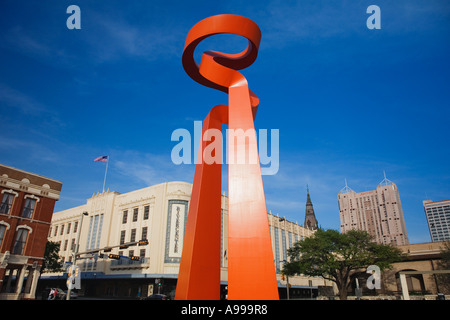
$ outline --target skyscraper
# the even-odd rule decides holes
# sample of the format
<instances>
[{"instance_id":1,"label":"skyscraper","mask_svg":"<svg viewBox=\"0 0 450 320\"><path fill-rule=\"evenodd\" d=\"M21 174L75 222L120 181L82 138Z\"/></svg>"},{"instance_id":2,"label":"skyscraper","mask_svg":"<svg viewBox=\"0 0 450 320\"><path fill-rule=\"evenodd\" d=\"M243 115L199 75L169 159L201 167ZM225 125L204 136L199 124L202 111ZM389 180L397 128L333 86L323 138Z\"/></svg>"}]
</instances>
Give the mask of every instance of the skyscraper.
<instances>
[{"instance_id":1,"label":"skyscraper","mask_svg":"<svg viewBox=\"0 0 450 320\"><path fill-rule=\"evenodd\" d=\"M450 200L437 201L425 200L423 203L426 216L431 236L432 242L445 241L450 240Z\"/></svg>"},{"instance_id":2,"label":"skyscraper","mask_svg":"<svg viewBox=\"0 0 450 320\"><path fill-rule=\"evenodd\" d=\"M309 187L307 187L307 200L306 205L305 216L304 227L313 230L317 230L318 228L318 223L316 218L315 215L312 203L309 192Z\"/></svg>"},{"instance_id":3,"label":"skyscraper","mask_svg":"<svg viewBox=\"0 0 450 320\"><path fill-rule=\"evenodd\" d=\"M342 234L352 229L363 230L367 231L373 238L376 242L384 244L391 244L396 246L409 244L399 193L396 184L389 180L385 177L375 190L357 193L351 189L346 185L338 194L341 226L340 227Z\"/></svg>"}]
</instances>

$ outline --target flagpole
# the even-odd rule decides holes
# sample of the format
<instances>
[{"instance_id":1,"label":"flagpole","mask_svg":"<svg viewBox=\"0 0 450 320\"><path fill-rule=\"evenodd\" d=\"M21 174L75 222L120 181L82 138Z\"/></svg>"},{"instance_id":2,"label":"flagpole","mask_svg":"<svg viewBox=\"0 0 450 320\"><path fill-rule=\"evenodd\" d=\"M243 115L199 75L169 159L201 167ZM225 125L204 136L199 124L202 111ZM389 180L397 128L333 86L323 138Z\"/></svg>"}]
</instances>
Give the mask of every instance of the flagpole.
<instances>
[{"instance_id":1,"label":"flagpole","mask_svg":"<svg viewBox=\"0 0 450 320\"><path fill-rule=\"evenodd\" d=\"M104 177L103 190L103 194L105 190L105 185L107 173L108 165L110 159L109 155L106 162L105 176Z\"/></svg>"}]
</instances>

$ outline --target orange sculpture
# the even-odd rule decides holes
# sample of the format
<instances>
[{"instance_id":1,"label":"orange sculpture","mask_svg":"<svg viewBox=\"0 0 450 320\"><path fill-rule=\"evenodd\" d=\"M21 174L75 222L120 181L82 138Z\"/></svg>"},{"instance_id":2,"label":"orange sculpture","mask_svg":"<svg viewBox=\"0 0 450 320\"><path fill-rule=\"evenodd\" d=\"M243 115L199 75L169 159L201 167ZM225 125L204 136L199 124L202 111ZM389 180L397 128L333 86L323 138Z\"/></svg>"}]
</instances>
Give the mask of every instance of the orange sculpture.
<instances>
[{"instance_id":1,"label":"orange sculpture","mask_svg":"<svg viewBox=\"0 0 450 320\"><path fill-rule=\"evenodd\" d=\"M229 105L218 105L213 108L203 122L202 139L198 152L200 161L196 167L189 211L186 224L186 229L175 298L192 300L209 299L220 299L221 199L221 163L207 163L202 155L212 141L204 137L210 129L222 130L222 124L228 124L229 132L245 133L244 139L238 137L229 152L228 171L229 202L228 211L228 299L236 300L251 299L278 299L278 293L275 268L270 236L266 206L254 126L254 119L259 102L257 96L249 90L247 81L243 75L237 71L251 65L256 59L261 37L260 28L251 20L242 16L226 14L209 17L197 23L188 33L182 57L183 66L188 75L200 84L225 92L229 97ZM212 51L204 52L199 66L194 59L194 50L201 41L210 36L223 33L238 35L248 39L248 46L243 52L236 54L228 54ZM215 158L221 159L220 150L216 150Z\"/></svg>"}]
</instances>

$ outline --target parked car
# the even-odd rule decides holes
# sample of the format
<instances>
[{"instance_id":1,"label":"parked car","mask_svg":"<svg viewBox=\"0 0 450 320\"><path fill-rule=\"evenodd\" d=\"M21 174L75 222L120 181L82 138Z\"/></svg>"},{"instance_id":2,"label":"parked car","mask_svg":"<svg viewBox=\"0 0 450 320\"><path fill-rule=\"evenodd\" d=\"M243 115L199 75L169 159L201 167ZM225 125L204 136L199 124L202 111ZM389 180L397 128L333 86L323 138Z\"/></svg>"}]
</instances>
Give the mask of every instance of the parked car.
<instances>
[{"instance_id":1,"label":"parked car","mask_svg":"<svg viewBox=\"0 0 450 320\"><path fill-rule=\"evenodd\" d=\"M149 296L141 299L142 300L170 300L170 297L166 295L162 294L153 294Z\"/></svg>"},{"instance_id":2,"label":"parked car","mask_svg":"<svg viewBox=\"0 0 450 320\"><path fill-rule=\"evenodd\" d=\"M70 295L70 299L76 299L78 298L78 294L72 290L71 289ZM66 300L67 292L67 291L63 292L65 293L65 297L64 297Z\"/></svg>"}]
</instances>

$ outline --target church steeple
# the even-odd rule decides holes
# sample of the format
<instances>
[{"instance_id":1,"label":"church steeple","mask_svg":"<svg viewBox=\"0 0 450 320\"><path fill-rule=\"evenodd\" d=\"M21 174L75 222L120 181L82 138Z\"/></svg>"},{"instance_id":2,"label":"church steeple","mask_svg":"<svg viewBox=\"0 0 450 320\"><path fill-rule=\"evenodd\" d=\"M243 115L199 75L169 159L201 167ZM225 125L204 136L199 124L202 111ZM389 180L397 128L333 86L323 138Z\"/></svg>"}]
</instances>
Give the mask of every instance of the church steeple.
<instances>
[{"instance_id":1,"label":"church steeple","mask_svg":"<svg viewBox=\"0 0 450 320\"><path fill-rule=\"evenodd\" d=\"M316 218L315 215L312 203L309 192L309 188L307 184L307 198L305 216L304 227L309 229L316 230L318 229L318 223Z\"/></svg>"}]
</instances>

